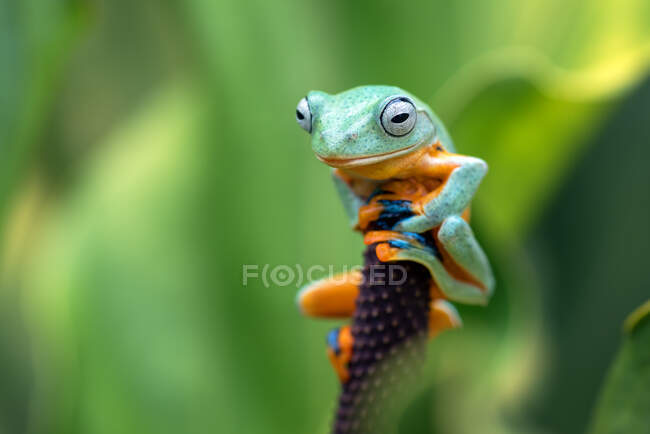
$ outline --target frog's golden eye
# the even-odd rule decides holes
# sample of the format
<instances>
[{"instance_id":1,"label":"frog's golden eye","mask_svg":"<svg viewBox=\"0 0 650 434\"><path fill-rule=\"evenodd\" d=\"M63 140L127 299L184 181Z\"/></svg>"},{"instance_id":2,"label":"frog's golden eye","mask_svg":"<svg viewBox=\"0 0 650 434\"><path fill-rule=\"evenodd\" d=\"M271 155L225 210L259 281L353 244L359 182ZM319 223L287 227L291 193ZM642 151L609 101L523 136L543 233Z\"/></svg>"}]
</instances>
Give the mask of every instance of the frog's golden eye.
<instances>
[{"instance_id":1,"label":"frog's golden eye","mask_svg":"<svg viewBox=\"0 0 650 434\"><path fill-rule=\"evenodd\" d=\"M311 133L312 125L312 119L311 112L309 108L307 97L303 97L299 102L296 109L296 119L299 125L305 130L309 133Z\"/></svg>"},{"instance_id":2,"label":"frog's golden eye","mask_svg":"<svg viewBox=\"0 0 650 434\"><path fill-rule=\"evenodd\" d=\"M414 103L407 97L401 96L388 99L384 104L379 118L382 128L390 135L398 137L403 136L411 132L416 124L417 114Z\"/></svg>"}]
</instances>

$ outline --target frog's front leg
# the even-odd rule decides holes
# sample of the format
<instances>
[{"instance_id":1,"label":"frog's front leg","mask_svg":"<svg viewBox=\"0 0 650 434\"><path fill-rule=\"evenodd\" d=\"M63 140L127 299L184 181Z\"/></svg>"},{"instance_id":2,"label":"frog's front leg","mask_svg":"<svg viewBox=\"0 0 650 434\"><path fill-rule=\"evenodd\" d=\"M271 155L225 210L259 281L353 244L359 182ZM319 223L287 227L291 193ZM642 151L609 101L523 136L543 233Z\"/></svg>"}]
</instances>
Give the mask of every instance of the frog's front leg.
<instances>
[{"instance_id":1,"label":"frog's front leg","mask_svg":"<svg viewBox=\"0 0 650 434\"><path fill-rule=\"evenodd\" d=\"M413 205L414 211L417 215L398 222L393 229L399 231L421 233L441 224L444 219L452 215L461 215L468 206L487 170L486 162L478 158L448 153L439 147L433 155L428 156L421 169L422 175L438 178L443 180L440 186Z\"/></svg>"}]
</instances>

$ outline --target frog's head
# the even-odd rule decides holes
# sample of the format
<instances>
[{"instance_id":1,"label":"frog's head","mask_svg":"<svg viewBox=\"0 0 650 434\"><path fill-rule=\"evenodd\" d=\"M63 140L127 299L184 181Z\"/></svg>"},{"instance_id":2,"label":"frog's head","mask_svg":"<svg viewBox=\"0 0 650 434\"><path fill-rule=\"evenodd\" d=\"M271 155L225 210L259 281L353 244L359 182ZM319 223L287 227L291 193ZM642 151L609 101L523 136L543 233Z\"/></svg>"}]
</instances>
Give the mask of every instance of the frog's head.
<instances>
[{"instance_id":1,"label":"frog's head","mask_svg":"<svg viewBox=\"0 0 650 434\"><path fill-rule=\"evenodd\" d=\"M332 96L320 91L312 91L297 104L296 117L300 126L312 135L312 147L318 158L332 167L354 167L372 164L410 153L424 146L439 141L448 151L453 152L453 145L443 125L428 106L409 93L399 88L390 86L361 86Z\"/></svg>"}]
</instances>

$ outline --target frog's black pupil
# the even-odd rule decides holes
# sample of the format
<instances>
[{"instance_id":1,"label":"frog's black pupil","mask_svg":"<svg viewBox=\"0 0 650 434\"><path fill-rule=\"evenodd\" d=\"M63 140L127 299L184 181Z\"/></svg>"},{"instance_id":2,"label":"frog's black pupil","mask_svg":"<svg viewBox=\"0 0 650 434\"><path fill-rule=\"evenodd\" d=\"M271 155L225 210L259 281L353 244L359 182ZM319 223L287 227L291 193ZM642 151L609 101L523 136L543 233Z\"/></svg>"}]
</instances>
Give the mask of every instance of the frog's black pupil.
<instances>
[{"instance_id":1,"label":"frog's black pupil","mask_svg":"<svg viewBox=\"0 0 650 434\"><path fill-rule=\"evenodd\" d=\"M393 117L391 120L392 123L402 123L408 119L409 115L408 113L402 113Z\"/></svg>"},{"instance_id":2,"label":"frog's black pupil","mask_svg":"<svg viewBox=\"0 0 650 434\"><path fill-rule=\"evenodd\" d=\"M298 110L296 110L296 116L298 120L303 120L305 118L303 114Z\"/></svg>"}]
</instances>

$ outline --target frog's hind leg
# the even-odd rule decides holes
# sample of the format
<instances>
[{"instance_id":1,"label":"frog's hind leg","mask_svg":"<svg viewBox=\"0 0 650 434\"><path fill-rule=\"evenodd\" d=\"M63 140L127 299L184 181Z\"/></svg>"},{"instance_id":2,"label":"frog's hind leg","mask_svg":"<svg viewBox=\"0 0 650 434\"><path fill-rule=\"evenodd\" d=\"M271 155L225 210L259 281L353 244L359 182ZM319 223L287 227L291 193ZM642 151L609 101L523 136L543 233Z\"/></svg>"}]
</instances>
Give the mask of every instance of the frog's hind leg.
<instances>
[{"instance_id":1,"label":"frog's hind leg","mask_svg":"<svg viewBox=\"0 0 650 434\"><path fill-rule=\"evenodd\" d=\"M453 262L459 266L472 280L479 284L484 293L486 298L489 298L493 292L495 283L494 277L487 257L478 243L469 224L462 218L458 216L451 216L445 219L438 232L437 237L445 251Z\"/></svg>"},{"instance_id":2,"label":"frog's hind leg","mask_svg":"<svg viewBox=\"0 0 650 434\"><path fill-rule=\"evenodd\" d=\"M327 350L330 361L342 383L347 382L350 377L348 367L352 354L354 339L351 333L349 326L345 326L331 330L327 339L328 350Z\"/></svg>"},{"instance_id":3,"label":"frog's hind leg","mask_svg":"<svg viewBox=\"0 0 650 434\"><path fill-rule=\"evenodd\" d=\"M356 299L359 291L358 286L362 280L362 275L360 271L355 270L349 272L343 273L327 278L322 279L309 284L302 288L297 295L296 301L301 313L307 316L329 318L350 318L354 312Z\"/></svg>"},{"instance_id":4,"label":"frog's hind leg","mask_svg":"<svg viewBox=\"0 0 650 434\"><path fill-rule=\"evenodd\" d=\"M403 261L412 261L424 265L429 271L433 279L445 298L450 300L468 304L486 304L489 296L484 289L475 283L459 279L448 271L445 264L452 268L458 268L448 257L443 266L444 255L430 247L416 245L398 240L378 243L376 247L376 253L379 259L384 262Z\"/></svg>"}]
</instances>

